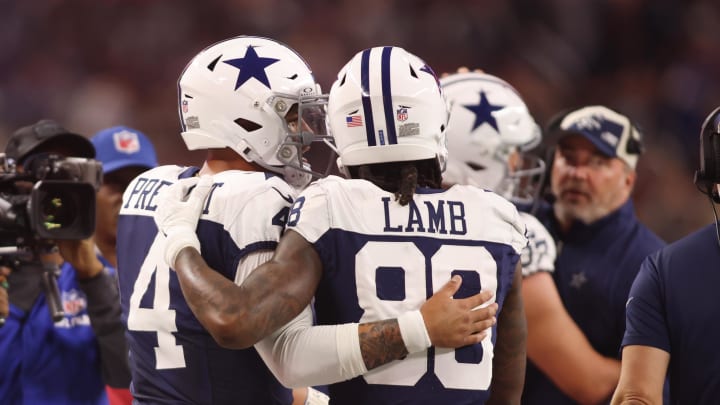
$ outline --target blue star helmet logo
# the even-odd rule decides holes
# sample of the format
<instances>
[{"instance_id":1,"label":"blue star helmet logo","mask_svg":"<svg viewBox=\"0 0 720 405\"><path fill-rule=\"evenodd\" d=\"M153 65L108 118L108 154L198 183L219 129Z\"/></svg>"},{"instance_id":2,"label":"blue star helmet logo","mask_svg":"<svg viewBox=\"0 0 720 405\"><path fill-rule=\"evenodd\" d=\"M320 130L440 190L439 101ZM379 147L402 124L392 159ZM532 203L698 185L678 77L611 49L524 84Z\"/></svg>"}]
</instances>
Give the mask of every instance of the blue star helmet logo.
<instances>
[{"instance_id":1,"label":"blue star helmet logo","mask_svg":"<svg viewBox=\"0 0 720 405\"><path fill-rule=\"evenodd\" d=\"M270 86L268 78L264 70L269 66L279 61L279 59L259 57L254 48L254 46L248 46L245 56L242 58L233 59L222 61L240 70L236 82L234 91L236 90L246 82L252 78L254 78L269 88Z\"/></svg>"},{"instance_id":2,"label":"blue star helmet logo","mask_svg":"<svg viewBox=\"0 0 720 405\"><path fill-rule=\"evenodd\" d=\"M461 105L465 108L472 112L475 116L472 131L480 127L483 123L487 123L493 127L495 131L499 133L498 123L492 113L502 109L506 106L498 105L494 105L490 104L484 91L480 91L480 101L478 105Z\"/></svg>"}]
</instances>

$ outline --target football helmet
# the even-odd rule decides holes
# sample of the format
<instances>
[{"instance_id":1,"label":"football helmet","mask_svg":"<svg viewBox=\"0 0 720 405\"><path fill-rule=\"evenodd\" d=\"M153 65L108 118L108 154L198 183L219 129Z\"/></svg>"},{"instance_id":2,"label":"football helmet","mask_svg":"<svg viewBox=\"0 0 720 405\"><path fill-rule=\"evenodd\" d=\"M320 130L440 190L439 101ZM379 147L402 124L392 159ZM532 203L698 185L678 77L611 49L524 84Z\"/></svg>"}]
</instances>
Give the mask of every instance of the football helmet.
<instances>
[{"instance_id":1,"label":"football helmet","mask_svg":"<svg viewBox=\"0 0 720 405\"><path fill-rule=\"evenodd\" d=\"M297 53L285 45L271 39L249 36L240 36L213 44L196 55L185 68L178 81L179 114L182 127L182 137L188 149L231 148L249 162L254 162L266 169L283 174L288 182L296 186L304 186L311 178L308 174L321 177L322 173L313 173L302 157L303 150L314 140L321 140L326 133L325 112L326 96L322 95L309 66ZM289 120L296 112L298 119Z\"/></svg>"},{"instance_id":2,"label":"football helmet","mask_svg":"<svg viewBox=\"0 0 720 405\"><path fill-rule=\"evenodd\" d=\"M537 146L541 140L541 130L529 112L522 98L512 86L499 78L485 73L469 72L449 75L439 80L446 95L450 110L448 129L448 141L449 157L448 166L443 178L445 184L468 184L490 189L518 204L533 204L545 174L545 164L539 157L523 153Z\"/></svg>"},{"instance_id":3,"label":"football helmet","mask_svg":"<svg viewBox=\"0 0 720 405\"><path fill-rule=\"evenodd\" d=\"M448 115L447 105L435 74L427 64L416 56L399 47L384 46L367 49L356 54L340 71L329 93L328 110L328 126L337 148L339 169L347 175L346 167L367 164L437 158L440 169L444 169L447 152L445 137Z\"/></svg>"}]
</instances>

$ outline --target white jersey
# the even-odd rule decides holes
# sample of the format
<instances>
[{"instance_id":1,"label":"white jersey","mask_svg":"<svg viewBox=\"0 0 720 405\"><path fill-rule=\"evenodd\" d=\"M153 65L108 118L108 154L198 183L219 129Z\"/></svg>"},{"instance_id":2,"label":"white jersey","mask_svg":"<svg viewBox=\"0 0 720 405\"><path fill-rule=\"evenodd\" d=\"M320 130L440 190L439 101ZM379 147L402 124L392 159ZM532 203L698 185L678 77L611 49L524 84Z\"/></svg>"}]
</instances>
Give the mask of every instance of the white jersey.
<instances>
[{"instance_id":1,"label":"white jersey","mask_svg":"<svg viewBox=\"0 0 720 405\"><path fill-rule=\"evenodd\" d=\"M194 175L199 169L174 166L162 166L143 173L132 181L125 192L118 225L118 269L123 317L126 322L132 370L134 397L141 403L165 403L176 402L202 404L236 403L240 397L248 404L291 404L291 393L275 379L255 349L230 350L219 347L193 314L184 299L175 273L165 264L163 254L164 236L157 231L153 217L159 191L181 178ZM213 176L213 184L197 229L204 257L208 265L230 280L235 280L238 263L245 257L255 252L274 250L283 231L286 217L296 191L279 177L258 172L233 171L220 172Z\"/></svg>"},{"instance_id":2,"label":"white jersey","mask_svg":"<svg viewBox=\"0 0 720 405\"><path fill-rule=\"evenodd\" d=\"M493 291L501 312L505 297L511 285L521 250L526 246L525 227L516 209L511 203L495 194L472 186L454 186L447 190L419 189L408 206L400 206L393 195L364 180L347 180L332 176L310 185L297 199L288 217L288 229L298 232L315 247L322 261L324 272L316 296L315 307L319 324L375 321L396 317L404 312L417 309L455 274L463 276L463 284L455 297L467 297L483 289ZM494 328L482 343L455 350L431 348L370 371L361 377L330 386L331 398L339 403L406 403L429 404L448 403L459 404L482 403L487 397L492 374L492 357L496 336Z\"/></svg>"},{"instance_id":3,"label":"white jersey","mask_svg":"<svg viewBox=\"0 0 720 405\"><path fill-rule=\"evenodd\" d=\"M554 265L556 257L556 245L548 230L540 223L538 219L528 213L520 212L520 215L526 226L526 236L528 239L528 245L522 252L521 260L523 277L527 277L540 271L552 273L554 270Z\"/></svg>"}]
</instances>

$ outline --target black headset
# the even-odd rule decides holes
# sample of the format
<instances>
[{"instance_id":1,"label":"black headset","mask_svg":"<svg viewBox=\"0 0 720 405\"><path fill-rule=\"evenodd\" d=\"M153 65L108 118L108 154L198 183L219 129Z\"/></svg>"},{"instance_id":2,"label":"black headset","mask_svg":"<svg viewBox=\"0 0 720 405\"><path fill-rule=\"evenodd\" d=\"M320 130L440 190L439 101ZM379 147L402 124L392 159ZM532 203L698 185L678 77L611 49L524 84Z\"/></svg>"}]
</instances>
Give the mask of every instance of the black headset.
<instances>
[{"instance_id":1,"label":"black headset","mask_svg":"<svg viewBox=\"0 0 720 405\"><path fill-rule=\"evenodd\" d=\"M714 185L720 182L720 106L708 115L703 124L700 135L700 168L695 173L694 182L702 192L711 197L715 203L720 203L720 197Z\"/></svg>"},{"instance_id":2,"label":"black headset","mask_svg":"<svg viewBox=\"0 0 720 405\"><path fill-rule=\"evenodd\" d=\"M702 126L700 136L700 168L695 172L694 181L699 190L709 196L715 219L717 244L720 248L720 223L714 203L720 203L720 196L715 185L720 183L720 106L707 116Z\"/></svg>"}]
</instances>

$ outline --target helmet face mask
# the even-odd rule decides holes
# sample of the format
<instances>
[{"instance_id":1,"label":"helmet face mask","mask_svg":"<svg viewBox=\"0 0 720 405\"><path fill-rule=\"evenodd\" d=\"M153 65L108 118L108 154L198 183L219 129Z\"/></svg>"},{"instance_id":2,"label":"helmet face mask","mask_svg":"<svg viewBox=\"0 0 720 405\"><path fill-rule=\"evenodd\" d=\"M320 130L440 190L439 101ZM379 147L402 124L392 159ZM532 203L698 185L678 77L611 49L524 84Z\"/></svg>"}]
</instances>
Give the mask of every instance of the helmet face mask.
<instances>
[{"instance_id":1,"label":"helmet face mask","mask_svg":"<svg viewBox=\"0 0 720 405\"><path fill-rule=\"evenodd\" d=\"M278 104L294 101L283 117L283 124L286 135L276 154L276 159L281 165L310 174L314 177L323 177L328 172L314 172L308 163L303 157L303 153L315 142L324 142L331 137L327 135L326 118L326 112L327 96L323 95L316 96L301 96L297 101L282 95Z\"/></svg>"},{"instance_id":2,"label":"helmet face mask","mask_svg":"<svg viewBox=\"0 0 720 405\"><path fill-rule=\"evenodd\" d=\"M426 63L419 58L398 47L376 47L359 52L341 69L331 89L328 104L328 124L339 154L338 167L347 173L343 167L377 163L437 159L440 167L444 167L447 152L445 137L445 129L447 125L447 105L435 75Z\"/></svg>"},{"instance_id":3,"label":"helmet face mask","mask_svg":"<svg viewBox=\"0 0 720 405\"><path fill-rule=\"evenodd\" d=\"M324 125L315 127L316 133L301 121L288 124L287 120L289 111L296 111L299 120L311 112L324 115L327 96L322 95L309 67L299 55L283 44L266 38L243 36L219 42L203 50L190 61L178 80L179 113L182 127L182 136L189 150L221 148L231 148L247 161L256 163L267 170L285 174L290 170L313 173L301 156L311 141L322 139L327 134ZM303 128L302 132L294 133L293 128Z\"/></svg>"},{"instance_id":4,"label":"helmet face mask","mask_svg":"<svg viewBox=\"0 0 720 405\"><path fill-rule=\"evenodd\" d=\"M517 204L533 204L545 175L545 165L541 158L525 153L539 144L541 140L540 128L530 114L523 100L514 88L499 78L488 74L473 72L453 74L440 79L450 107L450 118L448 126L448 145L450 158L444 180L445 185L468 184L490 189Z\"/></svg>"},{"instance_id":5,"label":"helmet face mask","mask_svg":"<svg viewBox=\"0 0 720 405\"><path fill-rule=\"evenodd\" d=\"M546 171L546 167L544 161L535 155L527 154L518 154L518 159L517 166L508 170L494 191L515 203L522 206L529 207L534 204L539 195L541 185L542 185Z\"/></svg>"}]
</instances>

